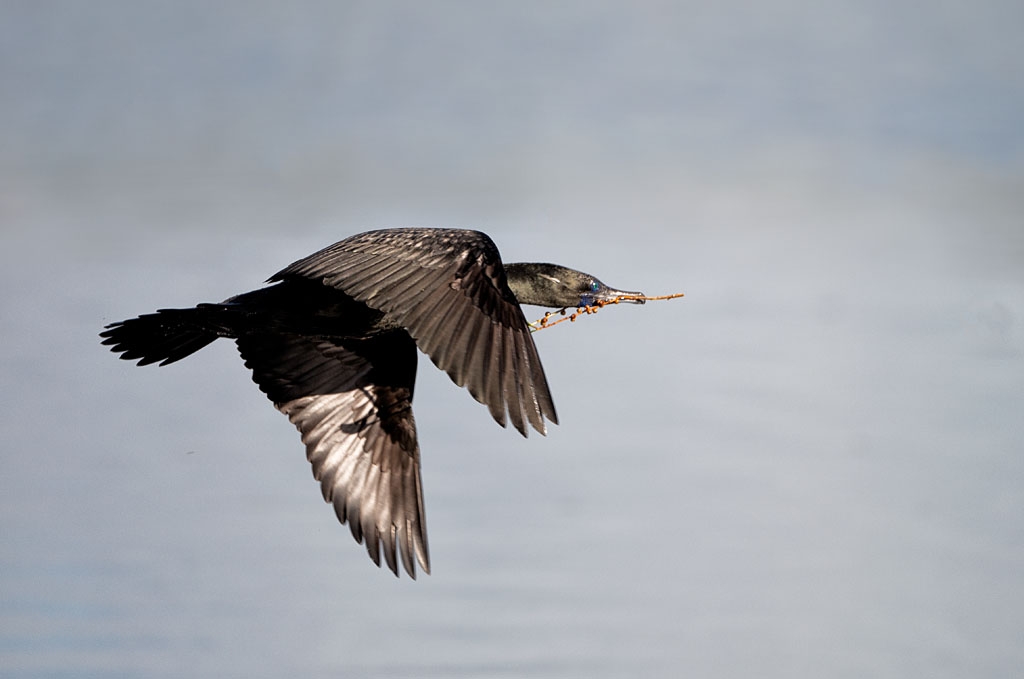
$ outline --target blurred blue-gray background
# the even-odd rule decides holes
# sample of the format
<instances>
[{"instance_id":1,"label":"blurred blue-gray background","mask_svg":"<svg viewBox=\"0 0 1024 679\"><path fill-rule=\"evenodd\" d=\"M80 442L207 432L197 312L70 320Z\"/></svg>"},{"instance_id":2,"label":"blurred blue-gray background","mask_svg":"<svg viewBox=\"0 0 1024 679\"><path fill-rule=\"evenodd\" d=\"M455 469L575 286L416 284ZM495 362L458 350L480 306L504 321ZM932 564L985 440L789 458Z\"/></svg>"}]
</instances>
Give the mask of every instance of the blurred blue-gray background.
<instances>
[{"instance_id":1,"label":"blurred blue-gray background","mask_svg":"<svg viewBox=\"0 0 1024 679\"><path fill-rule=\"evenodd\" d=\"M449 2L53 2L0 3L0 374L5 396L0 415L0 675L15 677L527 676L532 677L1006 677L1024 674L1024 66L1021 2ZM250 289L293 260L360 230L405 225L476 227L491 234L507 260L555 261L592 272L614 286L657 294L685 291L685 299L614 309L536 335L562 421L546 438L496 428L485 410L422 359L416 404L434 573L415 582L375 569L320 497L295 431L252 384L232 345L223 341L172 367L140 369L114 359L95 336L105 323L161 308L213 301Z\"/></svg>"}]
</instances>

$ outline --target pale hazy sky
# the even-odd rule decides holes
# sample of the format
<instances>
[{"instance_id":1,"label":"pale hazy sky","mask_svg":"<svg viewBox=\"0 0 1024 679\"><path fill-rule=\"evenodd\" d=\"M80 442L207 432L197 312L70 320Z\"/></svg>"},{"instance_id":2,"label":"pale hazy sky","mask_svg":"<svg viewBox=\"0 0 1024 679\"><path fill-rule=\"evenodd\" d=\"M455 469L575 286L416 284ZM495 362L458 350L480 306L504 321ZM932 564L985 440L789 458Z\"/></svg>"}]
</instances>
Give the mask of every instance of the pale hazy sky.
<instances>
[{"instance_id":1,"label":"pale hazy sky","mask_svg":"<svg viewBox=\"0 0 1024 679\"><path fill-rule=\"evenodd\" d=\"M1024 672L1024 540L1024 225L1024 3L982 2L2 2L0 10L0 373L9 401L0 412L0 666L26 676L506 675L521 664L531 676L692 676L1009 677ZM171 368L141 370L114 360L95 337L103 324L158 308L214 301L254 287L289 262L359 230L409 224L483 228L509 260L548 259L590 271L614 286L653 294L686 291L685 299L614 310L537 336L562 423L546 438L518 439L423 361L416 393L435 574L412 585L376 571L320 501L295 433L255 389L230 346L222 342Z\"/></svg>"}]
</instances>

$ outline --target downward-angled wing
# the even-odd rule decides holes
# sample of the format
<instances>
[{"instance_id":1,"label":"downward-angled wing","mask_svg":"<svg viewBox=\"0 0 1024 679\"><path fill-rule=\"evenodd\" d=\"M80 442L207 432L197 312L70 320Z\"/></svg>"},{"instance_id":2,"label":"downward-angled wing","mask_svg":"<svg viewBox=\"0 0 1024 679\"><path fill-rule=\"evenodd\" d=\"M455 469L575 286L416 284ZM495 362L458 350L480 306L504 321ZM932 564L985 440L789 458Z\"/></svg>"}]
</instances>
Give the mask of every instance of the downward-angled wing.
<instances>
[{"instance_id":1,"label":"downward-angled wing","mask_svg":"<svg viewBox=\"0 0 1024 679\"><path fill-rule=\"evenodd\" d=\"M404 331L394 331L363 340L322 340L281 333L251 333L236 339L238 347L257 384L300 431L315 478L320 481L324 499L332 504L341 523L348 523L355 539L365 543L371 559L379 566L381 547L388 567L398 575L398 555L410 577L416 578L414 557L426 573L430 570L420 472L419 452L411 403L416 367L416 345Z\"/></svg>"}]
</instances>

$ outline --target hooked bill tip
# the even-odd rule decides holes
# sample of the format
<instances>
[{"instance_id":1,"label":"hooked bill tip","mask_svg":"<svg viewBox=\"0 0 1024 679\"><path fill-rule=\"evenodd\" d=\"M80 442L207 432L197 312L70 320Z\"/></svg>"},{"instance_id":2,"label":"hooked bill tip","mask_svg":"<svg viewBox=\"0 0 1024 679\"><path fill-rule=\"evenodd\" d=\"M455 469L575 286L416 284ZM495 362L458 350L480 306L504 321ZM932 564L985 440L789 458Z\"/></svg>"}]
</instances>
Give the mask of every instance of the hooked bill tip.
<instances>
[{"instance_id":1,"label":"hooked bill tip","mask_svg":"<svg viewBox=\"0 0 1024 679\"><path fill-rule=\"evenodd\" d=\"M614 291L614 296L621 298L621 302L640 304L645 304L644 293L640 292L618 291Z\"/></svg>"}]
</instances>

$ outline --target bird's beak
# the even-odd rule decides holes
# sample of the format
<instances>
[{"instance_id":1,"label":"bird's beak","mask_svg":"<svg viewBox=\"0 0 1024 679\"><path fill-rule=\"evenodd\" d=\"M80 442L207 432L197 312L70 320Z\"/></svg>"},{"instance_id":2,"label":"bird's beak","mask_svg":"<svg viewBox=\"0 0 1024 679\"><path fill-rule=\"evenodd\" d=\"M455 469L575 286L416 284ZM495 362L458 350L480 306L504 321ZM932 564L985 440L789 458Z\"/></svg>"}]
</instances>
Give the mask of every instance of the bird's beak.
<instances>
[{"instance_id":1,"label":"bird's beak","mask_svg":"<svg viewBox=\"0 0 1024 679\"><path fill-rule=\"evenodd\" d=\"M645 304L645 299L636 299L646 296L641 292L616 290L608 288L599 292L595 297L601 301L610 302L620 297L625 298L619 301L640 304Z\"/></svg>"}]
</instances>

